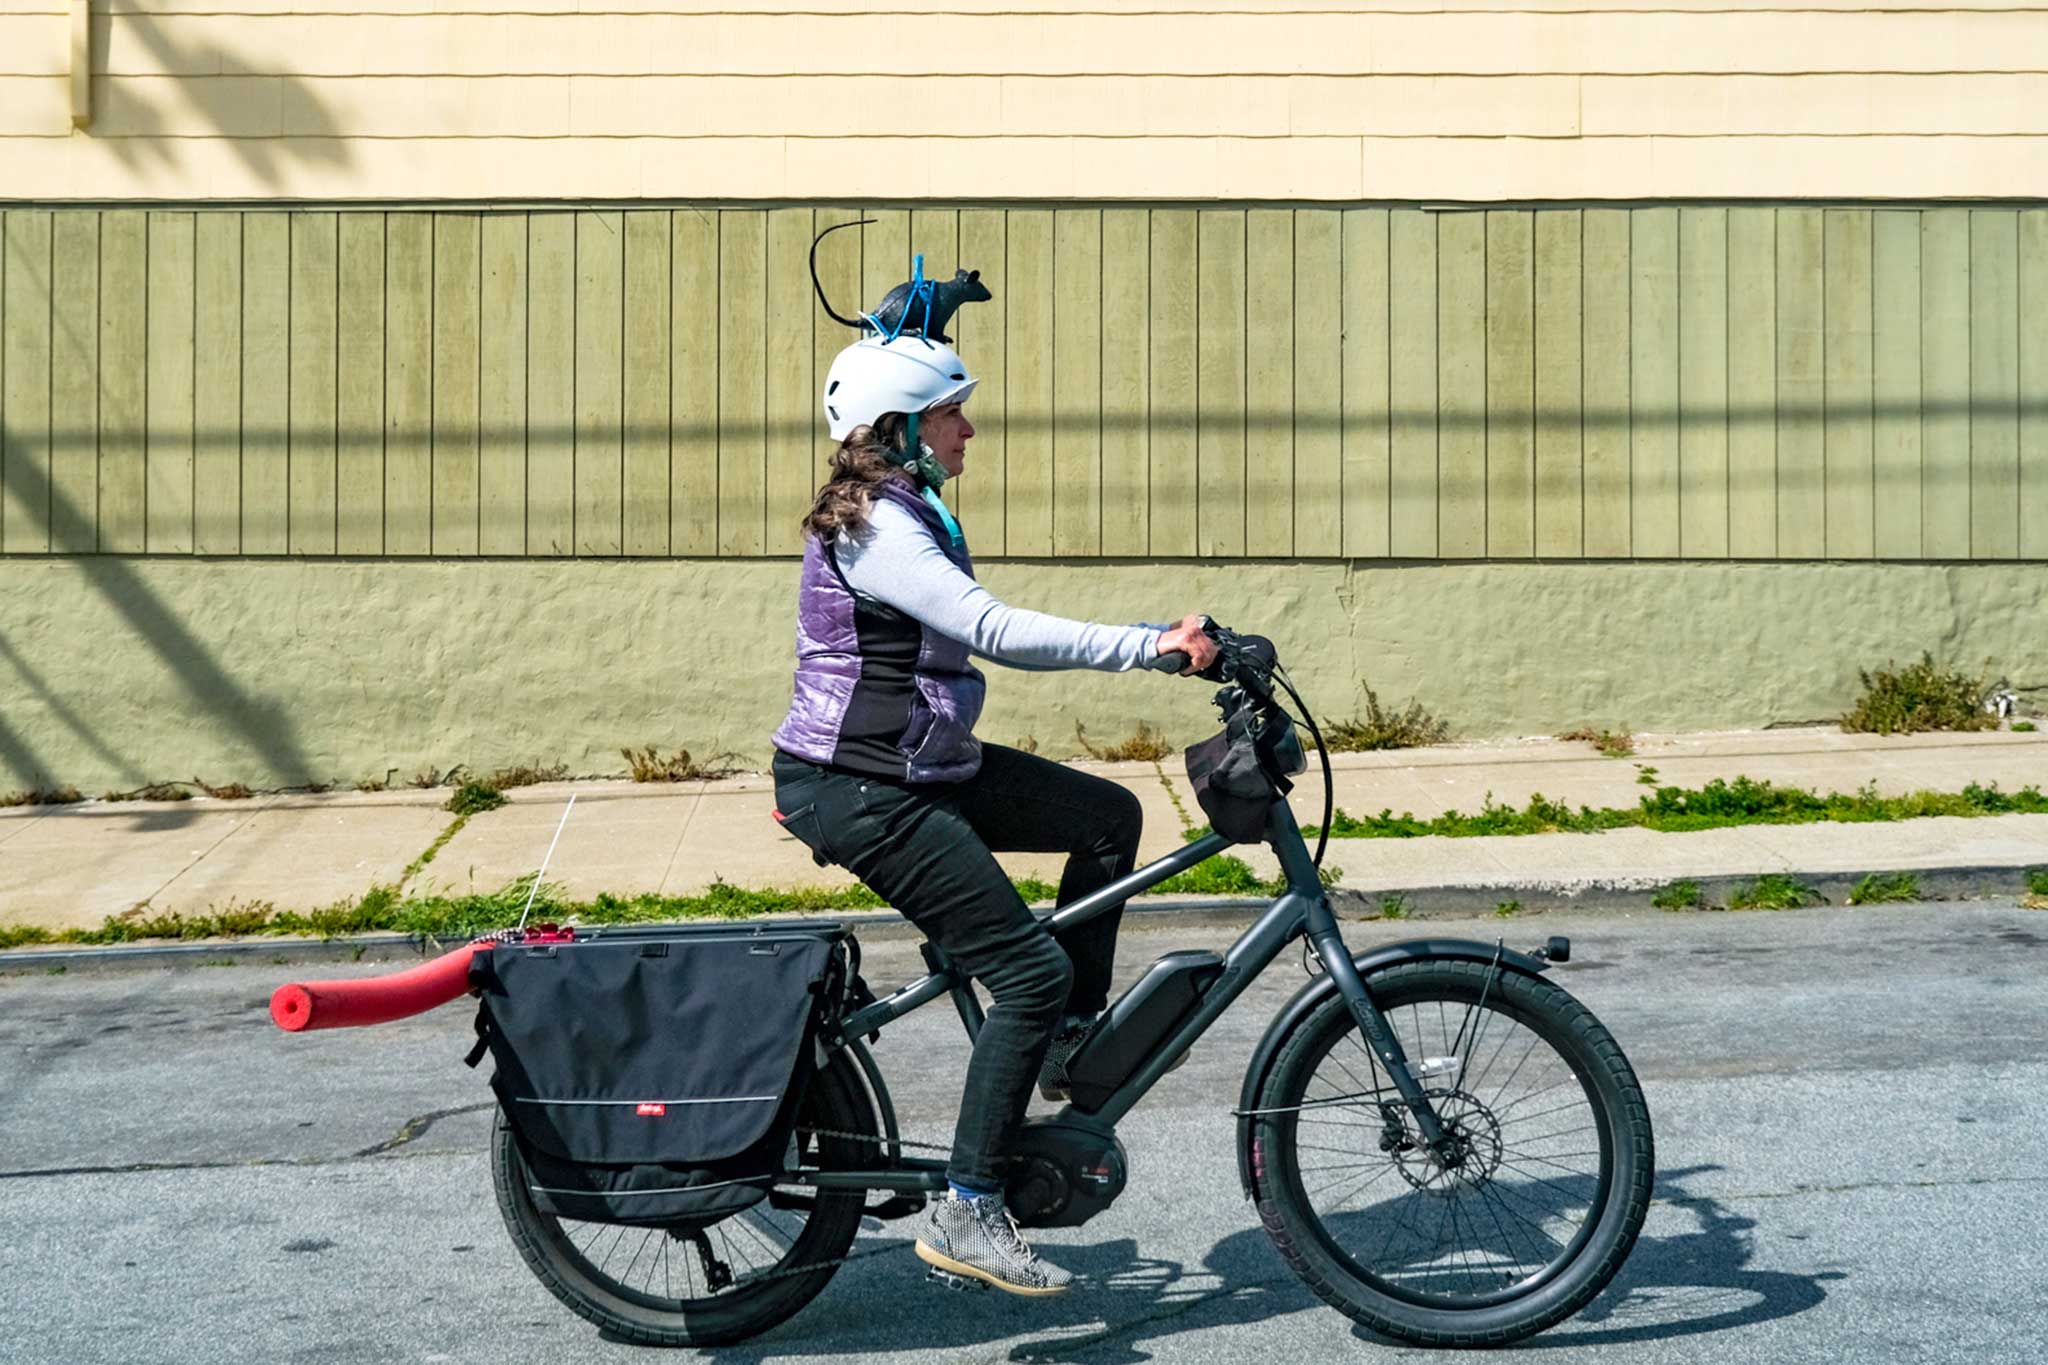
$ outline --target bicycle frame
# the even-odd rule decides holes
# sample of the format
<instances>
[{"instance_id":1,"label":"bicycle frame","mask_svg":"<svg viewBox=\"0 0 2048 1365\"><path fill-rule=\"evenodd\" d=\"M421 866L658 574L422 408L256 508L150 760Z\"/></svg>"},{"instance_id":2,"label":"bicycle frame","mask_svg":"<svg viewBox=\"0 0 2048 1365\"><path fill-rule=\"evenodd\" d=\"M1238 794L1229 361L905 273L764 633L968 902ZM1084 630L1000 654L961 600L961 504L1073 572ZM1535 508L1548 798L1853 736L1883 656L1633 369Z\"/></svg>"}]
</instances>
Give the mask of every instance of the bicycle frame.
<instances>
[{"instance_id":1,"label":"bicycle frame","mask_svg":"<svg viewBox=\"0 0 2048 1365\"><path fill-rule=\"evenodd\" d=\"M1099 1108L1086 1112L1069 1107L1061 1117L1111 1130L1295 938L1305 934L1415 1120L1420 1134L1433 1148L1444 1141L1443 1129L1419 1081L1412 1075L1404 1051L1360 978L1287 800L1281 795L1269 807L1264 841L1277 852L1287 887L1223 954L1223 971L1207 989L1193 1012ZM836 1041L843 1044L880 1029L943 995L951 995L971 1039L978 1035L983 1013L971 983L930 943L923 952L933 971L841 1020ZM1057 910L1043 922L1055 935L1091 920L1117 904L1233 846L1233 841L1213 832ZM944 1162L898 1157L886 1168L855 1171L807 1171L794 1174L791 1183L821 1188L856 1188L913 1191L945 1188Z\"/></svg>"}]
</instances>

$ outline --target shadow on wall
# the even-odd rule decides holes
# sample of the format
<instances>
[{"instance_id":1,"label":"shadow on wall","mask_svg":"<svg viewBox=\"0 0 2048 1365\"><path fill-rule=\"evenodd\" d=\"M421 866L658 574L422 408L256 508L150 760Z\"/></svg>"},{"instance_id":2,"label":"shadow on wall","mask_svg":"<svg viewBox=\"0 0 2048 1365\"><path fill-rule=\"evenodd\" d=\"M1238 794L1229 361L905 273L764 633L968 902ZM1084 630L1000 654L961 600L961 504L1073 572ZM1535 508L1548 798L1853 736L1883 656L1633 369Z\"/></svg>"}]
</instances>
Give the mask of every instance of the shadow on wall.
<instances>
[{"instance_id":1,"label":"shadow on wall","mask_svg":"<svg viewBox=\"0 0 2048 1365\"><path fill-rule=\"evenodd\" d=\"M269 187L282 188L283 172L288 161L345 171L354 164L349 142L335 119L305 81L289 73L264 73L264 98L274 98L291 113L290 142L281 136L249 137L224 126L212 102L189 97L185 80L165 84L185 97L177 100L178 114L196 113L212 122L218 137L209 139L227 147L257 179ZM171 100L151 100L132 80L96 73L93 96L96 109L119 110L120 124L137 130L95 137L129 170L153 163L176 169L182 138L148 132L152 126L174 125ZM137 47L154 57L160 70L175 73L202 71L236 75L249 69L248 60L210 43L179 42L169 35L177 17L125 12L119 15L118 41ZM115 16L96 12L92 18L92 43L103 70L116 40Z\"/></svg>"},{"instance_id":2,"label":"shadow on wall","mask_svg":"<svg viewBox=\"0 0 2048 1365\"><path fill-rule=\"evenodd\" d=\"M285 785L315 780L311 765L297 737L290 710L278 700L254 694L223 667L208 648L143 581L130 560L109 555L87 555L69 560L133 633L147 645L194 704L192 710L238 737ZM106 762L138 781L144 780L133 762L118 755L25 659L12 640L0 632L0 656L11 668L15 683L0 692L0 697L15 699L33 696ZM56 516L85 519L88 511L72 504L33 462L8 460L5 465L10 494L49 505ZM61 779L0 711L0 760L30 782ZM180 718L165 717L164 724L184 723Z\"/></svg>"}]
</instances>

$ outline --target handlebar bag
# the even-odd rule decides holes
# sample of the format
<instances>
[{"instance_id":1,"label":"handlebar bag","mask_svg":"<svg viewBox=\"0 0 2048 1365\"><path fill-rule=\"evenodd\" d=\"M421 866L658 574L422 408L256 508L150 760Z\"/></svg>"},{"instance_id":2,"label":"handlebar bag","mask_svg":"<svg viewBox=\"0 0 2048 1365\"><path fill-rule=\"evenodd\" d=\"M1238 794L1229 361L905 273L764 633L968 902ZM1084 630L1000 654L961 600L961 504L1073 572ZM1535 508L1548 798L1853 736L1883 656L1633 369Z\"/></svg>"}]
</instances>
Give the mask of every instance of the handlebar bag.
<instances>
[{"instance_id":1,"label":"handlebar bag","mask_svg":"<svg viewBox=\"0 0 2048 1365\"><path fill-rule=\"evenodd\" d=\"M471 983L482 995L478 1029L496 1064L491 1085L519 1147L534 1204L544 1212L577 1220L660 1226L715 1221L763 1199L791 1152L796 1109L814 1068L818 1025L848 979L843 927L746 932L723 925L631 931L570 943L503 944L472 959Z\"/></svg>"},{"instance_id":2,"label":"handlebar bag","mask_svg":"<svg viewBox=\"0 0 2048 1365\"><path fill-rule=\"evenodd\" d=\"M1289 790L1292 784L1270 773L1260 760L1253 728L1252 707L1240 707L1231 714L1223 731L1185 749L1186 769L1198 802L1216 831L1238 844L1263 841L1269 807Z\"/></svg>"}]
</instances>

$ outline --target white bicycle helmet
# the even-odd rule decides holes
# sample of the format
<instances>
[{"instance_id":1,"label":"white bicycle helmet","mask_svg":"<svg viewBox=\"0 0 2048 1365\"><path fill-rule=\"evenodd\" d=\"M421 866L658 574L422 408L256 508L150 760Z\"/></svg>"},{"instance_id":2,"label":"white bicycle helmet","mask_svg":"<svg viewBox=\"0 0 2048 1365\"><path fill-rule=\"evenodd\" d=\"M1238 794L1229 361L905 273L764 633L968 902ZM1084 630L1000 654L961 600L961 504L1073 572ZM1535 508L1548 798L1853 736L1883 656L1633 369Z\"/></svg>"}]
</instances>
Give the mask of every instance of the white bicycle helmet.
<instances>
[{"instance_id":1,"label":"white bicycle helmet","mask_svg":"<svg viewBox=\"0 0 2048 1365\"><path fill-rule=\"evenodd\" d=\"M937 405L964 401L978 385L957 353L949 346L911 334L889 339L871 334L838 352L829 369L821 399L833 441L842 440L860 425L871 425L886 413L918 414Z\"/></svg>"}]
</instances>

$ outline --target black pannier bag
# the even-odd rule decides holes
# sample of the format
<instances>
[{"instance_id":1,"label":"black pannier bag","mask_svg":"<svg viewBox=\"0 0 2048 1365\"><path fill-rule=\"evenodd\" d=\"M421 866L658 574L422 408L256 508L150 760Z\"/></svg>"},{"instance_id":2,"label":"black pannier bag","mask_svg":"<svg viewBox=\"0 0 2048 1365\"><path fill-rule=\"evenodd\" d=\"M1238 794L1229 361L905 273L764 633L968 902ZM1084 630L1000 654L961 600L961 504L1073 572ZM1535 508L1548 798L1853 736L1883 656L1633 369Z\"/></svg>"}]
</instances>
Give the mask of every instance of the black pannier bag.
<instances>
[{"instance_id":1,"label":"black pannier bag","mask_svg":"<svg viewBox=\"0 0 2048 1365\"><path fill-rule=\"evenodd\" d=\"M1184 750L1187 772L1198 802L1215 830L1236 843L1256 843L1264 838L1268 810L1275 799L1292 789L1287 778L1271 774L1260 761L1253 730L1254 708L1240 705L1230 715L1223 731Z\"/></svg>"},{"instance_id":2,"label":"black pannier bag","mask_svg":"<svg viewBox=\"0 0 2048 1365\"><path fill-rule=\"evenodd\" d=\"M497 1067L491 1084L519 1148L535 1207L559 1218L660 1227L716 1221L762 1200L792 1147L795 1114L816 1063L816 1031L829 1010L837 1008L850 977L850 935L842 925L806 922L751 931L728 925L604 931L577 943L502 944L471 959L471 983L482 995L477 1028Z\"/></svg>"}]
</instances>

